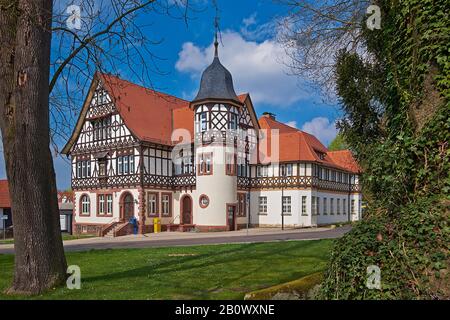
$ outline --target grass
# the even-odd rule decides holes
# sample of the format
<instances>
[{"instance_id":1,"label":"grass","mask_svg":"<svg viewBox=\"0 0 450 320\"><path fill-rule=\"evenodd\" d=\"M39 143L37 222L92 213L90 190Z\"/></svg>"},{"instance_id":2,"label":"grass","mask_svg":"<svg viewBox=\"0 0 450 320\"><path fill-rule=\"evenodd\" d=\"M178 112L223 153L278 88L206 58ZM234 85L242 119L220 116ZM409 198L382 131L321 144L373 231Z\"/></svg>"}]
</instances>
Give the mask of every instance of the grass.
<instances>
[{"instance_id":1,"label":"grass","mask_svg":"<svg viewBox=\"0 0 450 320\"><path fill-rule=\"evenodd\" d=\"M96 237L95 235L78 235L62 234L62 237L63 241L72 240L73 240ZM0 241L0 244L12 244L14 243L14 239L9 239L3 240L2 238Z\"/></svg>"},{"instance_id":2,"label":"grass","mask_svg":"<svg viewBox=\"0 0 450 320\"><path fill-rule=\"evenodd\" d=\"M34 299L243 299L245 293L296 279L325 269L333 240L314 240L312 241L296 241L261 243L158 248L93 250L84 252L71 252L66 254L69 266L75 264L81 267L81 290L75 290L64 288L57 288L40 296L30 297ZM0 299L20 299L25 297L17 296L7 296L2 293L12 281L14 255L0 255Z\"/></svg>"}]
</instances>

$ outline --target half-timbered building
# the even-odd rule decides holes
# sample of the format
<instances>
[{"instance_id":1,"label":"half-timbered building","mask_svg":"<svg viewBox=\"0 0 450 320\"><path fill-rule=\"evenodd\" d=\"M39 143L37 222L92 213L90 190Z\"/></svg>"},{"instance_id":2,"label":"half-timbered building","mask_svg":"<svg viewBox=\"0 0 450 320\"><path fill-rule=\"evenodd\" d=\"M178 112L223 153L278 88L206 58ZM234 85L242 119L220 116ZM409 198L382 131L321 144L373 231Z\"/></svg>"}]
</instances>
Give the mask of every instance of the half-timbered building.
<instances>
[{"instance_id":1,"label":"half-timbered building","mask_svg":"<svg viewBox=\"0 0 450 320\"><path fill-rule=\"evenodd\" d=\"M116 236L132 233L131 221L135 218L141 234L153 230L154 218L160 218L163 230L197 230L201 231L234 230L243 226L280 226L283 220L285 227L303 227L357 220L361 218L361 196L358 179L359 167L348 150L331 152L313 136L277 121L273 114L264 114L258 120L249 93L237 95L234 90L231 73L218 61L217 46L212 64L203 72L198 93L194 100L188 101L143 87L108 74L96 73L81 111L74 131L63 151L72 161L72 188L74 192L74 232Z\"/></svg>"}]
</instances>

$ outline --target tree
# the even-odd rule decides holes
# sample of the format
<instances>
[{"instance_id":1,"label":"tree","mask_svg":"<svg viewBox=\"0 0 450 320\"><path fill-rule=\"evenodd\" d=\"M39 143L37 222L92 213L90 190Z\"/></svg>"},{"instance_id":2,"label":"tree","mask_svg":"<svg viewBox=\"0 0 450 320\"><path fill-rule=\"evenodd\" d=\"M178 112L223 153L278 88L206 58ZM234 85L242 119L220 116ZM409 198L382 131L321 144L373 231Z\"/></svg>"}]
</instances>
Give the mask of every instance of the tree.
<instances>
[{"instance_id":1,"label":"tree","mask_svg":"<svg viewBox=\"0 0 450 320\"><path fill-rule=\"evenodd\" d=\"M0 109L0 123L7 174L14 217L15 259L14 279L8 293L36 294L63 283L66 278L66 264L60 231L56 184L50 142L57 144L58 137L63 137L64 127L70 127L71 107L77 104L73 92L83 87L82 77L86 82L95 70L114 70L133 63L142 63L145 67L151 62L143 60L151 54L147 47L149 42L136 22L136 15L139 10L159 14L172 15L171 8L181 9L181 15L187 22L188 1L161 1L113 0L107 3L101 2L102 8L92 0L81 1L86 13L81 29L82 33L66 27L67 15L62 13L67 9L57 1L54 8L51 0L0 0ZM144 67L142 73L149 75ZM52 32L54 37L52 45Z\"/></svg>"},{"instance_id":2,"label":"tree","mask_svg":"<svg viewBox=\"0 0 450 320\"><path fill-rule=\"evenodd\" d=\"M334 139L330 143L328 147L328 148L330 151L334 151L345 150L349 148L342 134L340 133L338 133Z\"/></svg>"},{"instance_id":3,"label":"tree","mask_svg":"<svg viewBox=\"0 0 450 320\"><path fill-rule=\"evenodd\" d=\"M293 75L296 75L308 80L322 92L323 96L329 100L334 101L336 92L335 83L335 56L342 50L360 53L369 60L371 55L367 52L362 33L362 26L361 22L367 8L372 2L365 0L318 0L314 1L304 0L276 0L289 9L287 15L280 19L278 25L277 40L284 48L289 59L285 62Z\"/></svg>"},{"instance_id":4,"label":"tree","mask_svg":"<svg viewBox=\"0 0 450 320\"><path fill-rule=\"evenodd\" d=\"M341 299L448 299L448 240L450 236L448 225L450 182L450 162L448 148L450 136L450 126L448 33L449 17L445 13L446 1L425 1L415 0L385 1L376 1L381 13L381 29L365 29L365 17L360 18L360 39L365 48L364 52L341 47L332 61L335 89L345 117L338 123L341 133L355 154L363 169L361 180L368 206L364 214L364 220L354 225L351 231L336 243L319 293L320 298ZM379 266L383 272L381 290L367 290L367 268L372 265Z\"/></svg>"}]
</instances>

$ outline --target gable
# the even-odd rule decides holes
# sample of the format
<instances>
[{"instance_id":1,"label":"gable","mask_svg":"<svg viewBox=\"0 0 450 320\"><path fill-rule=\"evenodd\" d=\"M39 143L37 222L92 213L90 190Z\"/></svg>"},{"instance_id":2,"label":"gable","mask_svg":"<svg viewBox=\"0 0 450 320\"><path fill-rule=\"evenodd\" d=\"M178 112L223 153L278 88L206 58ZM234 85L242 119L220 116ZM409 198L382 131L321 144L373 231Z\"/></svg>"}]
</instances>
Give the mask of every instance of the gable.
<instances>
[{"instance_id":1,"label":"gable","mask_svg":"<svg viewBox=\"0 0 450 320\"><path fill-rule=\"evenodd\" d=\"M99 148L107 146L134 143L136 139L132 132L126 125L123 119L120 115L112 97L106 89L101 79L94 77L76 125L71 137L62 151L63 154L68 154L74 152L83 152L91 150L93 148ZM100 125L107 125L104 130L95 126Z\"/></svg>"},{"instance_id":2,"label":"gable","mask_svg":"<svg viewBox=\"0 0 450 320\"><path fill-rule=\"evenodd\" d=\"M258 120L249 94L247 92L246 94L242 94L238 96L239 100L244 104L241 110L239 121L239 122L243 127L252 128L253 128L258 131L259 127L260 128Z\"/></svg>"}]
</instances>

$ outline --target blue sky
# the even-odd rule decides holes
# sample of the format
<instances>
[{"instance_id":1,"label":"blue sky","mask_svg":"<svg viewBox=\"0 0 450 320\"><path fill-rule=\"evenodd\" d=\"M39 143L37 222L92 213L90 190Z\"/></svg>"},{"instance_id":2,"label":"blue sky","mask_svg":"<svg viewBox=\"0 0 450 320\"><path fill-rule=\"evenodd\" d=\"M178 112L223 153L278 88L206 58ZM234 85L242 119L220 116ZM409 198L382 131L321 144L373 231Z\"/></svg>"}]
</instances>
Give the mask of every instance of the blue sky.
<instances>
[{"instance_id":1,"label":"blue sky","mask_svg":"<svg viewBox=\"0 0 450 320\"><path fill-rule=\"evenodd\" d=\"M340 115L338 107L323 103L320 94L312 90L305 80L288 74L289 71L284 63L288 61L283 49L275 41L275 20L286 14L286 8L269 0L258 1L242 0L218 0L222 43L219 47L219 56L223 64L232 72L236 93L249 92L254 103L258 116L267 111L274 113L278 120L314 134L327 146L336 134L335 121ZM152 47L152 52L161 58L157 65L166 75L153 74L152 82L155 89L189 100L196 94L202 70L212 61L213 53L212 45L214 34L213 22L216 13L211 3L205 0L196 0L205 11L190 14L192 18L187 24L182 20L173 19L163 15L151 16L152 25L148 30L148 35L151 39L164 41ZM70 185L70 168L68 162L58 157L55 161L58 189L67 189ZM0 160L0 178L6 178L3 155ZM123 70L122 77L129 78L127 71ZM142 16L143 23L149 16Z\"/></svg>"}]
</instances>

